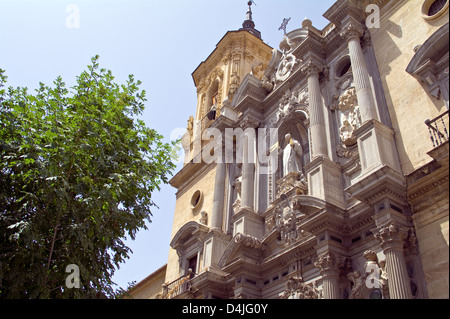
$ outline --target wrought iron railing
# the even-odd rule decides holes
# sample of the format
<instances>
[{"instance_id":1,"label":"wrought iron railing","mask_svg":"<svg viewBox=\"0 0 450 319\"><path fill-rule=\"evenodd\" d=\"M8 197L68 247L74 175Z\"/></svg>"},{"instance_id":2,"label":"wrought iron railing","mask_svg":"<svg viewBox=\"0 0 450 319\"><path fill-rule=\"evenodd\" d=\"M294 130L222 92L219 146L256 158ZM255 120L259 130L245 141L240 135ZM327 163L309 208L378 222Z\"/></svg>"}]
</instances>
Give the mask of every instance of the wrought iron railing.
<instances>
[{"instance_id":1,"label":"wrought iron railing","mask_svg":"<svg viewBox=\"0 0 450 319\"><path fill-rule=\"evenodd\" d=\"M194 274L190 268L188 272L188 273L175 280L168 284L163 286L163 294L162 298L165 299L173 299L182 294L191 290L191 286L190 281L194 276Z\"/></svg>"},{"instance_id":2,"label":"wrought iron railing","mask_svg":"<svg viewBox=\"0 0 450 319\"><path fill-rule=\"evenodd\" d=\"M432 120L426 120L425 123L428 127L430 138L433 144L433 147L436 148L444 143L449 140L448 130L449 120L449 112L448 110Z\"/></svg>"}]
</instances>

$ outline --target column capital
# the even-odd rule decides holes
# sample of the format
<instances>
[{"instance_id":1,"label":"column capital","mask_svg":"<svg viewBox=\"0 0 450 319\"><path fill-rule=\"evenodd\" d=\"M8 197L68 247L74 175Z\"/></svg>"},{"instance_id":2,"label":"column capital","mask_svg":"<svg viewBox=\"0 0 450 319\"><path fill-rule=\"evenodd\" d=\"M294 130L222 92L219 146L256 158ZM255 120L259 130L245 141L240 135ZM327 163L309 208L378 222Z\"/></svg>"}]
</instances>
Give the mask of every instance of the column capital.
<instances>
[{"instance_id":1,"label":"column capital","mask_svg":"<svg viewBox=\"0 0 450 319\"><path fill-rule=\"evenodd\" d=\"M338 273L337 272L340 264L340 260L333 252L329 251L327 251L327 252L319 256L317 261L314 264L320 271L323 276L330 275L338 275Z\"/></svg>"},{"instance_id":2,"label":"column capital","mask_svg":"<svg viewBox=\"0 0 450 319\"><path fill-rule=\"evenodd\" d=\"M241 122L239 125L243 130L245 130L249 128L251 128L255 129L259 127L260 123L260 121L256 118L252 116L246 116Z\"/></svg>"},{"instance_id":3,"label":"column capital","mask_svg":"<svg viewBox=\"0 0 450 319\"><path fill-rule=\"evenodd\" d=\"M301 67L301 72L309 76L313 75L318 74L324 70L324 65L320 62L314 59L309 58L306 62L305 61Z\"/></svg>"},{"instance_id":4,"label":"column capital","mask_svg":"<svg viewBox=\"0 0 450 319\"><path fill-rule=\"evenodd\" d=\"M381 243L381 247L384 249L392 249L403 250L404 241L408 236L408 231L406 228L393 223L381 227L377 229L374 235Z\"/></svg>"},{"instance_id":5,"label":"column capital","mask_svg":"<svg viewBox=\"0 0 450 319\"><path fill-rule=\"evenodd\" d=\"M340 35L344 40L349 41L354 38L358 39L364 34L364 30L362 26L358 23L350 22L344 26Z\"/></svg>"}]
</instances>

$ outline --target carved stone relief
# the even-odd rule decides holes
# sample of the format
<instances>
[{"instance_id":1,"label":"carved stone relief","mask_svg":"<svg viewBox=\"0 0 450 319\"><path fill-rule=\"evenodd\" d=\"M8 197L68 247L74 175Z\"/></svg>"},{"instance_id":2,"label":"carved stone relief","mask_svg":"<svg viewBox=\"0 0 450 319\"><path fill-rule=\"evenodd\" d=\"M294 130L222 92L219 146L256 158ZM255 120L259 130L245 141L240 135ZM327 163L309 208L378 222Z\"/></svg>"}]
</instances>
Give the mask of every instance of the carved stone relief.
<instances>
[{"instance_id":1,"label":"carved stone relief","mask_svg":"<svg viewBox=\"0 0 450 319\"><path fill-rule=\"evenodd\" d=\"M272 219L268 223L268 227L273 225L279 233L282 244L287 245L294 243L302 238L306 237L309 233L299 228L299 223L307 216L299 210L296 202L292 202L287 199L287 196L284 195L284 200L275 208Z\"/></svg>"},{"instance_id":2,"label":"carved stone relief","mask_svg":"<svg viewBox=\"0 0 450 319\"><path fill-rule=\"evenodd\" d=\"M300 60L293 54L291 53L288 53L284 54L281 61L275 74L275 81L276 85L277 83L285 81L292 73L296 67L300 64Z\"/></svg>"},{"instance_id":3,"label":"carved stone relief","mask_svg":"<svg viewBox=\"0 0 450 319\"><path fill-rule=\"evenodd\" d=\"M340 125L339 132L342 143L346 146L350 146L355 145L357 141L354 131L361 125L361 121L359 112L359 108L356 93L355 87L349 87L339 98L338 108L340 119Z\"/></svg>"},{"instance_id":4,"label":"carved stone relief","mask_svg":"<svg viewBox=\"0 0 450 319\"><path fill-rule=\"evenodd\" d=\"M362 256L367 260L364 266L365 270L364 274L357 270L348 273L347 277L352 283L352 289L349 299L359 299L372 298L373 292L375 289L380 294L379 297L387 297L388 291L388 276L385 269L385 260L379 261L376 253L372 250L366 250Z\"/></svg>"},{"instance_id":5,"label":"carved stone relief","mask_svg":"<svg viewBox=\"0 0 450 319\"><path fill-rule=\"evenodd\" d=\"M305 88L298 93L287 90L284 94L280 100L279 107L276 116L278 123L282 118L287 118L296 112L303 112L309 118L309 110L308 106L309 106L308 90L309 89Z\"/></svg>"},{"instance_id":6,"label":"carved stone relief","mask_svg":"<svg viewBox=\"0 0 450 319\"><path fill-rule=\"evenodd\" d=\"M281 299L323 299L323 290L318 288L315 282L306 284L301 277L292 276L288 281L285 286L285 290L280 296Z\"/></svg>"},{"instance_id":7,"label":"carved stone relief","mask_svg":"<svg viewBox=\"0 0 450 319\"><path fill-rule=\"evenodd\" d=\"M307 194L308 190L308 187L306 179L303 173L299 172L291 172L285 176L281 179L277 181L277 198L295 188L296 188L296 195Z\"/></svg>"}]
</instances>

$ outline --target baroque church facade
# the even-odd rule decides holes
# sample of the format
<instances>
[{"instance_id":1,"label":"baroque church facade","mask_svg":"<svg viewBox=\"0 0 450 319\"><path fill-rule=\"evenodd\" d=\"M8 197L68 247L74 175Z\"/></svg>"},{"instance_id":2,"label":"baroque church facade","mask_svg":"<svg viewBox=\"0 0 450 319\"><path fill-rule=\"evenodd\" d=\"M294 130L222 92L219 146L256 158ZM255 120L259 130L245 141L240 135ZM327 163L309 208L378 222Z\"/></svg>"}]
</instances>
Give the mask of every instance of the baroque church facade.
<instances>
[{"instance_id":1,"label":"baroque church facade","mask_svg":"<svg viewBox=\"0 0 450 319\"><path fill-rule=\"evenodd\" d=\"M225 34L211 54L193 73L198 99L196 114L189 119L187 131L182 140L186 156L185 165L169 182L177 189L175 215L167 264L136 285L130 292L133 298L258 299L420 299L449 297L448 146L449 69L448 0L382 0L370 1L338 0L322 15L331 22L320 31L306 18L299 28L285 34L276 50L263 42L252 18L251 4L242 28ZM214 161L204 161L205 154L221 158Z\"/></svg>"}]
</instances>

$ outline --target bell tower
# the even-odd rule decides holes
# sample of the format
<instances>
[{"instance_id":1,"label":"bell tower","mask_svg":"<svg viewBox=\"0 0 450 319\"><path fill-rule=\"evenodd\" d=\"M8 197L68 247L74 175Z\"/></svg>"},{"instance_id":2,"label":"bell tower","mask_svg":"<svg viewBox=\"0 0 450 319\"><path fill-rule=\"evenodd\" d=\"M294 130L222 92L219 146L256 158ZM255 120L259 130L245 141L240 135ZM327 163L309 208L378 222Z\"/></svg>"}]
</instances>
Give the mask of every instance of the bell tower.
<instances>
[{"instance_id":1,"label":"bell tower","mask_svg":"<svg viewBox=\"0 0 450 319\"><path fill-rule=\"evenodd\" d=\"M200 138L203 131L207 128L224 112L228 111L228 115L234 118L239 115L232 110L223 108L225 99L231 102L243 78L249 73L253 74L256 78L261 79L272 56L272 48L263 42L261 38L261 32L255 29L252 10L252 1L249 1L246 18L240 29L227 32L216 46L215 50L196 68L192 75L197 92L197 107L195 115L188 120L188 134L183 139L183 145L186 155L185 164L193 159L193 141Z\"/></svg>"},{"instance_id":2,"label":"bell tower","mask_svg":"<svg viewBox=\"0 0 450 319\"><path fill-rule=\"evenodd\" d=\"M226 203L230 195L229 182L235 179L234 172L228 164L206 163L202 160L196 160L209 141L201 139L206 128L214 127L222 130L226 127L232 127L241 114L231 104L243 80L248 74L252 74L256 79L261 80L272 56L272 48L261 40L261 33L255 27L252 10L252 1L249 1L245 20L238 30L228 31L217 44L215 50L193 71L192 76L197 94L197 105L195 115L191 116L188 122L187 132L181 140L185 151L185 165L169 183L178 190L172 232L172 238L167 267L166 282L169 283L190 273L197 274L203 272L216 264L227 243L231 238L230 218L227 214L228 208Z\"/></svg>"}]
</instances>

